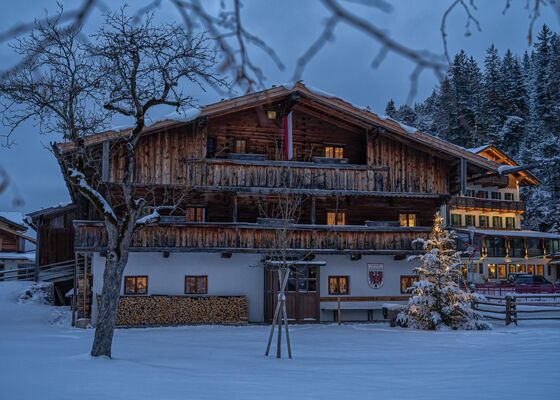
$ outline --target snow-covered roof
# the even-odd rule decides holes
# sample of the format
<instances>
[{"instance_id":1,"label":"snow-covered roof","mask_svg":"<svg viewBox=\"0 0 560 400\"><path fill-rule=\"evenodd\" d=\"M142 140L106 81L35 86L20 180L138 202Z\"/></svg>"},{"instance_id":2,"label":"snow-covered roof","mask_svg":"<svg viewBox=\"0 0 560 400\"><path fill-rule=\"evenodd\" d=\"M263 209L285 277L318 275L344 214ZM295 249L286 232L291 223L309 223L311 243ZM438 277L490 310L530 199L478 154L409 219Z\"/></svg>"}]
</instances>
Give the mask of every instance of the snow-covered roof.
<instances>
[{"instance_id":1,"label":"snow-covered roof","mask_svg":"<svg viewBox=\"0 0 560 400\"><path fill-rule=\"evenodd\" d=\"M24 215L20 212L16 212L0 211L0 219L2 219L12 223L18 225L24 229L27 229L26 224L25 226Z\"/></svg>"},{"instance_id":2,"label":"snow-covered roof","mask_svg":"<svg viewBox=\"0 0 560 400\"><path fill-rule=\"evenodd\" d=\"M41 215L45 215L53 212L57 212L62 210L68 207L73 207L73 203L70 201L66 202L60 202L59 204L51 206L43 207L42 207L38 210L27 214L27 216L31 217L32 218Z\"/></svg>"},{"instance_id":3,"label":"snow-covered roof","mask_svg":"<svg viewBox=\"0 0 560 400\"><path fill-rule=\"evenodd\" d=\"M503 230L481 229L476 228L474 231L475 234L489 236L517 237L533 238L554 239L560 239L560 234L553 233L528 230ZM466 229L456 229L457 232L466 233L470 232Z\"/></svg>"},{"instance_id":4,"label":"snow-covered roof","mask_svg":"<svg viewBox=\"0 0 560 400\"><path fill-rule=\"evenodd\" d=\"M468 148L467 150L472 153L477 154L482 151L486 149L491 146L492 146L491 144L487 144L478 147L472 148Z\"/></svg>"},{"instance_id":5,"label":"snow-covered roof","mask_svg":"<svg viewBox=\"0 0 560 400\"><path fill-rule=\"evenodd\" d=\"M25 260L34 262L35 260L35 252L17 253L19 252L0 252L0 260Z\"/></svg>"}]
</instances>

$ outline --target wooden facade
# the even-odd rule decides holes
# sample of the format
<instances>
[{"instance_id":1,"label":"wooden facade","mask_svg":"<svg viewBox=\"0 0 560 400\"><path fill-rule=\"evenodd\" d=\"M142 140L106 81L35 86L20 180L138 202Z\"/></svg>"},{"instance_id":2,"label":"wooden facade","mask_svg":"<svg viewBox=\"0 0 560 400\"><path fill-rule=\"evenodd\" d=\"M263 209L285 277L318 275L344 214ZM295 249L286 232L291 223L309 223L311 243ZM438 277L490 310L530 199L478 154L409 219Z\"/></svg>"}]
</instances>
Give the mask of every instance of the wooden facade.
<instances>
[{"instance_id":1,"label":"wooden facade","mask_svg":"<svg viewBox=\"0 0 560 400\"><path fill-rule=\"evenodd\" d=\"M233 251L248 252L266 252L274 249L276 227L257 224L194 223L172 224L160 224L139 229L132 240L132 251L190 251L221 252ZM401 254L415 252L419 249L411 242L418 237L427 237L430 228L379 228L348 226L333 226L325 227L299 224L295 227L290 236L289 249L295 252L306 253L347 253L362 252L368 254ZM102 223L87 221L76 221L74 225L75 233L75 248L79 251L102 251L106 243L106 233Z\"/></svg>"},{"instance_id":2,"label":"wooden facade","mask_svg":"<svg viewBox=\"0 0 560 400\"><path fill-rule=\"evenodd\" d=\"M417 231L398 225L403 215L414 214L414 228L431 226L433 215L460 185L461 159L468 168L465 177L493 172L497 164L429 135L407 129L392 120L381 118L366 110L359 109L339 99L315 93L300 83L291 88L280 87L207 106L196 119L187 122L161 121L147 128L136 149L136 189L139 196L152 191L152 206L173 205L173 224L147 228L136 233L134 245L135 250L164 248L180 251L202 250L265 251L275 228L258 224L264 204L274 203L282 193L297 193L303 196L291 245L292 249L320 251L391 251L412 250L408 242L418 235ZM86 139L93 158L97 160L97 170L89 179L116 202L124 166L123 132L106 132ZM100 249L105 241L103 229L94 222L81 222L75 225L75 249ZM293 160L285 160L282 116L292 112L293 124ZM344 227L326 227L329 212L344 213ZM186 210L193 207L203 208L204 219L188 225ZM61 144L62 157L72 157L72 145ZM185 193L179 200L166 195L169 191ZM94 220L91 210L80 214Z\"/></svg>"}]
</instances>

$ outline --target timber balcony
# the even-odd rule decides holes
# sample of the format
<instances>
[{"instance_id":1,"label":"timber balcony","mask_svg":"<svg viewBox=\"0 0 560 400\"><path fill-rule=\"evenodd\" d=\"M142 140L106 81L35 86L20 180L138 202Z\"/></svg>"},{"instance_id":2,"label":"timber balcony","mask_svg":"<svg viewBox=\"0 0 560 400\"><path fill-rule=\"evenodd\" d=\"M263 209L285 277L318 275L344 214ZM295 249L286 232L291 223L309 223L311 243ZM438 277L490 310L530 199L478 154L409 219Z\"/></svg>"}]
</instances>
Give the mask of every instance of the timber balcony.
<instances>
[{"instance_id":1,"label":"timber balcony","mask_svg":"<svg viewBox=\"0 0 560 400\"><path fill-rule=\"evenodd\" d=\"M293 190L317 190L351 192L380 192L389 190L389 168L358 165L318 163L273 161L244 161L225 159L197 159L185 161L187 182L195 188L243 191L271 191L288 189Z\"/></svg>"},{"instance_id":2,"label":"timber balcony","mask_svg":"<svg viewBox=\"0 0 560 400\"><path fill-rule=\"evenodd\" d=\"M132 251L218 252L246 252L265 253L276 248L278 229L273 226L253 223L179 223L159 224L142 228L135 232L132 243ZM354 253L373 254L405 254L418 252L418 247L411 242L419 237L426 238L432 229L428 227L394 227L295 225L288 235L288 249L294 252L309 252L323 254L350 254ZM75 251L103 251L108 239L102 222L91 221L74 221Z\"/></svg>"},{"instance_id":3,"label":"timber balcony","mask_svg":"<svg viewBox=\"0 0 560 400\"><path fill-rule=\"evenodd\" d=\"M525 202L519 201L496 200L477 198L471 197L453 196L449 202L450 206L459 208L483 210L483 211L490 210L513 212L525 212Z\"/></svg>"}]
</instances>

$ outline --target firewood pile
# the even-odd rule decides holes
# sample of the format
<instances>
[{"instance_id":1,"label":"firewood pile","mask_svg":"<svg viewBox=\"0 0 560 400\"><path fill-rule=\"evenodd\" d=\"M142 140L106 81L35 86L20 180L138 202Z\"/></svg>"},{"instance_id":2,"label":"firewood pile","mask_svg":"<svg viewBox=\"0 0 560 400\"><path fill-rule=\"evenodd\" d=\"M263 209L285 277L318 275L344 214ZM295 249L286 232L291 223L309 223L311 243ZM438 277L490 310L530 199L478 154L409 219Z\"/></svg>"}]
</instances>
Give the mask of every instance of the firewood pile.
<instances>
[{"instance_id":1,"label":"firewood pile","mask_svg":"<svg viewBox=\"0 0 560 400\"><path fill-rule=\"evenodd\" d=\"M212 296L198 297L176 296L125 296L120 299L118 308L116 324L120 326L151 325L175 325L198 324L242 324L248 321L248 304L245 296Z\"/></svg>"}]
</instances>

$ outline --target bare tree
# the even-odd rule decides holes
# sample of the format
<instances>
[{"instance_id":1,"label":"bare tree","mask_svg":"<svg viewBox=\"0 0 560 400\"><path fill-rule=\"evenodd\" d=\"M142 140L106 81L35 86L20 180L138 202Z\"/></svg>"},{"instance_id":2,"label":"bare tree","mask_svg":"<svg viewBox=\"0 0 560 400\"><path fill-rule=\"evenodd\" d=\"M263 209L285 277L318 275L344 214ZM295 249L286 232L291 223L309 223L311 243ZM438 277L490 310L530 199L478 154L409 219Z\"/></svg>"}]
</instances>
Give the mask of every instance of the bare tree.
<instances>
[{"instance_id":1,"label":"bare tree","mask_svg":"<svg viewBox=\"0 0 560 400\"><path fill-rule=\"evenodd\" d=\"M61 133L64 140L71 142L74 149L70 157L61 154L59 146L53 144L53 150L61 162L63 175L83 197L96 209L103 220L108 240L102 291L94 342L90 353L94 356L111 356L113 333L124 268L128 262L129 248L135 230L158 220L160 207L152 207L150 214L142 216L150 200L136 190L136 148L145 125L146 113L155 106L166 105L179 109L194 105L195 99L181 90L183 83L199 85L207 84L220 86L225 82L212 72L216 60L208 39L203 35L192 36L182 27L172 24L156 26L149 14L140 19L126 15L122 8L119 12L107 15L104 24L92 38L92 43L85 44L79 40L80 32L76 27L61 30L59 18L38 22L30 38L17 42L16 48L27 62L0 85L7 122L15 130L21 122L31 118L38 119L43 130ZM100 190L99 163L87 144L87 136L95 133L115 114L132 118L134 122L129 134L118 142L124 149L124 175L121 183L110 190L108 195Z\"/></svg>"}]
</instances>

